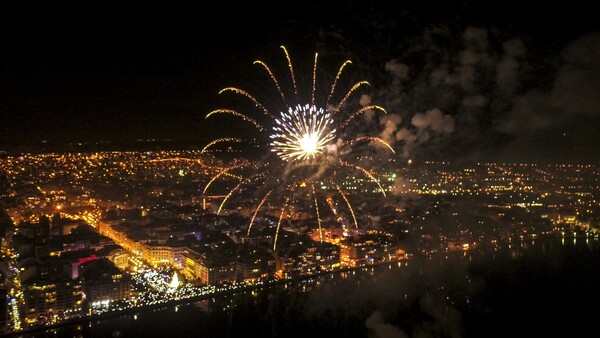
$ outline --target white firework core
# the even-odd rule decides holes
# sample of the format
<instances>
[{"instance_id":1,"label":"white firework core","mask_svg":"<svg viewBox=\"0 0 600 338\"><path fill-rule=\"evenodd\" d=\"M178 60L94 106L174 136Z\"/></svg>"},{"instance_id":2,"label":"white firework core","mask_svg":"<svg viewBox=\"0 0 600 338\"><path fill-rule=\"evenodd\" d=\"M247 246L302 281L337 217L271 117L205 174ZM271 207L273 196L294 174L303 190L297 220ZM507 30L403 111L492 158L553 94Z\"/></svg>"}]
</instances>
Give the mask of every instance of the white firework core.
<instances>
[{"instance_id":1,"label":"white firework core","mask_svg":"<svg viewBox=\"0 0 600 338\"><path fill-rule=\"evenodd\" d=\"M289 108L288 112L282 112L280 117L276 119L273 129L274 133L270 136L273 140L271 144L273 153L274 152L284 160L302 160L313 159L323 152L324 146L334 139L336 135L336 131L333 127L334 121L329 113L325 112L322 108L318 108L314 105L297 105L295 109Z\"/></svg>"},{"instance_id":2,"label":"white firework core","mask_svg":"<svg viewBox=\"0 0 600 338\"><path fill-rule=\"evenodd\" d=\"M314 156L317 152L318 139L316 134L311 133L307 133L309 134L304 135L302 139L298 142L300 142L300 146L303 151L309 155Z\"/></svg>"}]
</instances>

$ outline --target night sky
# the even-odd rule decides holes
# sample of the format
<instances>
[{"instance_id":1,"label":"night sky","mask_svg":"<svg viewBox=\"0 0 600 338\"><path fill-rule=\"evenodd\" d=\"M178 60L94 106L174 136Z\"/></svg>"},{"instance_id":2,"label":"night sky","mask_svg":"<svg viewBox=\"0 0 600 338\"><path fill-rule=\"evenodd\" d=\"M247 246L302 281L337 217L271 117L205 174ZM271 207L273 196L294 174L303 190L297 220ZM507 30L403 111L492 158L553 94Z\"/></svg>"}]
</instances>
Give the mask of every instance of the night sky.
<instances>
[{"instance_id":1,"label":"night sky","mask_svg":"<svg viewBox=\"0 0 600 338\"><path fill-rule=\"evenodd\" d=\"M371 83L369 95L373 103L385 106L389 114L386 118L366 116L363 124L393 144L401 158L529 161L597 163L600 158L600 39L596 11L582 1L549 1L535 5L521 2L441 1L400 1L391 6L388 1L365 1L359 4L297 2L273 7L216 3L209 8L165 8L127 10L118 8L89 9L77 11L5 11L0 18L0 150L26 144L109 141L120 142L141 139L166 139L202 146L231 127L203 118L208 112L223 105L218 91L228 85L261 90L261 83L268 83L252 61L279 62L284 58L279 45L286 45L294 64L311 66L315 51L331 73L347 58L353 61L349 77L365 79Z\"/></svg>"}]
</instances>

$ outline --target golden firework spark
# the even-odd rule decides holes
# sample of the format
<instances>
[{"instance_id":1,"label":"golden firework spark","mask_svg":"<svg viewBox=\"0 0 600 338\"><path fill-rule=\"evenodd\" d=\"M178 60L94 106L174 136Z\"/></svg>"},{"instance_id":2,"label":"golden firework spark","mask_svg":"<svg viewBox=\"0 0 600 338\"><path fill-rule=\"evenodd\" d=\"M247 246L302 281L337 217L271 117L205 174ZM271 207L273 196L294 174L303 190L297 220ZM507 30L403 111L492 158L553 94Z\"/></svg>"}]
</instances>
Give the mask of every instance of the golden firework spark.
<instances>
[{"instance_id":1,"label":"golden firework spark","mask_svg":"<svg viewBox=\"0 0 600 338\"><path fill-rule=\"evenodd\" d=\"M352 94L361 86L366 85L370 86L370 84L366 81L361 81L357 83L347 92L347 93L339 103L335 111L338 112L340 111L342 107Z\"/></svg>"},{"instance_id":2,"label":"golden firework spark","mask_svg":"<svg viewBox=\"0 0 600 338\"><path fill-rule=\"evenodd\" d=\"M323 240L321 222L320 213L319 211L317 199L317 194L316 196L314 185L311 184L312 193L314 198L314 202L315 208L318 224L319 234L321 244Z\"/></svg>"},{"instance_id":3,"label":"golden firework spark","mask_svg":"<svg viewBox=\"0 0 600 338\"><path fill-rule=\"evenodd\" d=\"M202 193L204 195L212 183L220 177L224 175L228 174L228 172L234 169L242 167L244 165L234 165L236 166L231 166L229 167L224 169L211 178L211 179L206 185ZM241 177L237 176L233 176L236 178L240 180L241 180Z\"/></svg>"},{"instance_id":4,"label":"golden firework spark","mask_svg":"<svg viewBox=\"0 0 600 338\"><path fill-rule=\"evenodd\" d=\"M317 63L318 53L315 53L314 63L313 70L313 78L311 96L311 101L312 105L315 105L315 97L316 83L316 79Z\"/></svg>"},{"instance_id":5,"label":"golden firework spark","mask_svg":"<svg viewBox=\"0 0 600 338\"><path fill-rule=\"evenodd\" d=\"M349 209L354 222L356 228L358 228L358 223L353 209L350 202L341 188L337 183L334 183L341 196L345 202Z\"/></svg>"},{"instance_id":6,"label":"golden firework spark","mask_svg":"<svg viewBox=\"0 0 600 338\"><path fill-rule=\"evenodd\" d=\"M370 105L362 108L358 110L352 114L341 124L341 128L343 128L347 126L354 118L363 113L371 110L376 109L382 111L387 114L386 110L383 108L379 106L375 105Z\"/></svg>"},{"instance_id":7,"label":"golden firework spark","mask_svg":"<svg viewBox=\"0 0 600 338\"><path fill-rule=\"evenodd\" d=\"M294 74L293 67L289 54L285 46L280 46L281 50L282 48L284 52L287 60L288 61L288 65L293 86L296 97L298 97L298 92L295 78Z\"/></svg>"},{"instance_id":8,"label":"golden firework spark","mask_svg":"<svg viewBox=\"0 0 600 338\"><path fill-rule=\"evenodd\" d=\"M357 143L361 141L366 141L378 143L383 145L388 148L391 152L395 154L395 152L391 145L384 140L378 137L362 136L355 139L347 141L345 144L353 144Z\"/></svg>"},{"instance_id":9,"label":"golden firework spark","mask_svg":"<svg viewBox=\"0 0 600 338\"><path fill-rule=\"evenodd\" d=\"M281 207L280 214L276 228L276 230L274 238L273 250L275 253L277 246L278 235L279 233L280 227L284 213L285 209L287 207L289 200L289 196L287 196L282 208Z\"/></svg>"},{"instance_id":10,"label":"golden firework spark","mask_svg":"<svg viewBox=\"0 0 600 338\"><path fill-rule=\"evenodd\" d=\"M335 90L337 82L338 81L345 66L352 63L350 60L346 60L340 67L332 85L328 96L326 102L326 106L328 106L331 98Z\"/></svg>"},{"instance_id":11,"label":"golden firework spark","mask_svg":"<svg viewBox=\"0 0 600 338\"><path fill-rule=\"evenodd\" d=\"M352 167L359 170L364 173L367 177L377 184L384 197L386 196L385 191L379 182L372 173L367 170L364 168L357 165L353 164L341 160L338 162L344 166Z\"/></svg>"},{"instance_id":12,"label":"golden firework spark","mask_svg":"<svg viewBox=\"0 0 600 338\"><path fill-rule=\"evenodd\" d=\"M201 154L207 151L208 149L216 144L224 142L229 142L238 143L243 142L243 139L239 138L225 137L223 138L221 138L214 140L208 144L201 150Z\"/></svg>"},{"instance_id":13,"label":"golden firework spark","mask_svg":"<svg viewBox=\"0 0 600 338\"><path fill-rule=\"evenodd\" d=\"M206 166L200 159L186 158L178 157L173 157L175 158L154 159L148 161L153 163L162 162L176 162L180 161L187 162L194 162L204 167Z\"/></svg>"},{"instance_id":14,"label":"golden firework spark","mask_svg":"<svg viewBox=\"0 0 600 338\"><path fill-rule=\"evenodd\" d=\"M271 194L272 190L270 190L262 199L256 209L249 224L247 232L247 237L248 235L249 237L252 226L257 215L262 206L265 202L270 194Z\"/></svg>"},{"instance_id":15,"label":"golden firework spark","mask_svg":"<svg viewBox=\"0 0 600 338\"><path fill-rule=\"evenodd\" d=\"M257 107L266 115L272 118L274 118L268 110L253 96L247 92L241 89L234 87L228 87L223 89L218 93L221 94L230 91L244 96L252 101L256 107Z\"/></svg>"},{"instance_id":16,"label":"golden firework spark","mask_svg":"<svg viewBox=\"0 0 600 338\"><path fill-rule=\"evenodd\" d=\"M263 126L254 119L251 118L244 114L234 110L230 109L217 109L207 114L205 118L207 118L215 114L228 114L242 118L242 119L251 123L259 130L261 131L265 130Z\"/></svg>"},{"instance_id":17,"label":"golden firework spark","mask_svg":"<svg viewBox=\"0 0 600 338\"><path fill-rule=\"evenodd\" d=\"M255 62L254 60L254 64L258 64L262 66L268 73L271 79L276 87L279 94L280 94L283 101L286 102L286 100L282 90L277 79L274 75L271 70L267 64L260 60L256 60Z\"/></svg>"}]
</instances>

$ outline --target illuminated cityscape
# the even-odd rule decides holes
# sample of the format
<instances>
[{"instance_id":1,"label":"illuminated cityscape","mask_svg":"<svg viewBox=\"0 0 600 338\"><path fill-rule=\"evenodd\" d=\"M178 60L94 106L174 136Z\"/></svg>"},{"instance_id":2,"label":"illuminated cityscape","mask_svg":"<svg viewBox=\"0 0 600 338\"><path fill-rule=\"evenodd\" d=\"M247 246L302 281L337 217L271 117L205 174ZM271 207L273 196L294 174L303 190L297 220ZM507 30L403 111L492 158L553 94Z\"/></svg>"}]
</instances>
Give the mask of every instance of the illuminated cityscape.
<instances>
[{"instance_id":1,"label":"illuminated cityscape","mask_svg":"<svg viewBox=\"0 0 600 338\"><path fill-rule=\"evenodd\" d=\"M600 313L600 38L594 3L579 0L545 2L452 0L388 2L367 0L359 2L306 1L287 4L210 2L198 9L162 6L131 11L105 6L83 11L33 7L4 11L0 32L0 336L17 338L158 337L270 337L467 338L521 336L587 336Z\"/></svg>"},{"instance_id":2,"label":"illuminated cityscape","mask_svg":"<svg viewBox=\"0 0 600 338\"><path fill-rule=\"evenodd\" d=\"M598 202L600 191L600 167L593 165L548 165L505 163L477 163L463 169L446 162L410 163L401 168L382 172L382 183L390 197L386 205L362 207L358 227L346 227L343 218L324 218L322 229L307 209L286 213L279 250L272 251L277 211L258 220L251 235L246 232L252 212L247 201L232 202L220 216L214 213L222 196L202 196L202 186L223 165L211 155L197 151L116 152L8 155L0 161L3 206L2 247L6 278L3 289L7 296L7 332L24 330L111 312L211 296L220 293L377 264L410 260L410 256L463 251L500 242L549 237L598 239ZM345 186L359 205L366 205L378 192L361 176Z\"/></svg>"}]
</instances>

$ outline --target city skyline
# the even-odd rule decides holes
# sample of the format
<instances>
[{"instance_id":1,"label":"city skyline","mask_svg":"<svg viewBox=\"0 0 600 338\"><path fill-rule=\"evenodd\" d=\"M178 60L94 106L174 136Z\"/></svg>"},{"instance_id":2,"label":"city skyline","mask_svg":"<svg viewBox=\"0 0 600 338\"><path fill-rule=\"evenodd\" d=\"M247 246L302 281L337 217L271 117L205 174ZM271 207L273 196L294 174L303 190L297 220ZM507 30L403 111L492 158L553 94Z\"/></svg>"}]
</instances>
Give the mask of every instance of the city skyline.
<instances>
[{"instance_id":1,"label":"city skyline","mask_svg":"<svg viewBox=\"0 0 600 338\"><path fill-rule=\"evenodd\" d=\"M223 24L201 19L191 14L149 12L147 16L111 15L104 18L56 15L6 18L2 23L5 46L3 56L0 98L2 114L0 149L28 145L100 142L125 143L142 139L171 140L160 146L180 145L202 147L224 130L222 126L203 117L218 106L217 91L229 85L255 89L262 80L260 71L251 66L256 59L274 62L279 45L287 45L296 64L310 65L312 52L333 64L352 59L351 70L368 79L372 85L367 94L391 113L387 118L369 121L369 128L390 140L400 159L506 160L518 161L596 163L600 157L598 147L599 103L596 94L598 87L598 33L585 4L556 1L537 8L534 4L492 3L480 8L476 2L445 1L437 3L408 3L403 7L386 8L382 3L368 2L360 6L333 3L317 4L308 3L294 11L276 8L263 9L247 4L228 9L220 5L212 12L224 16Z\"/></svg>"}]
</instances>

